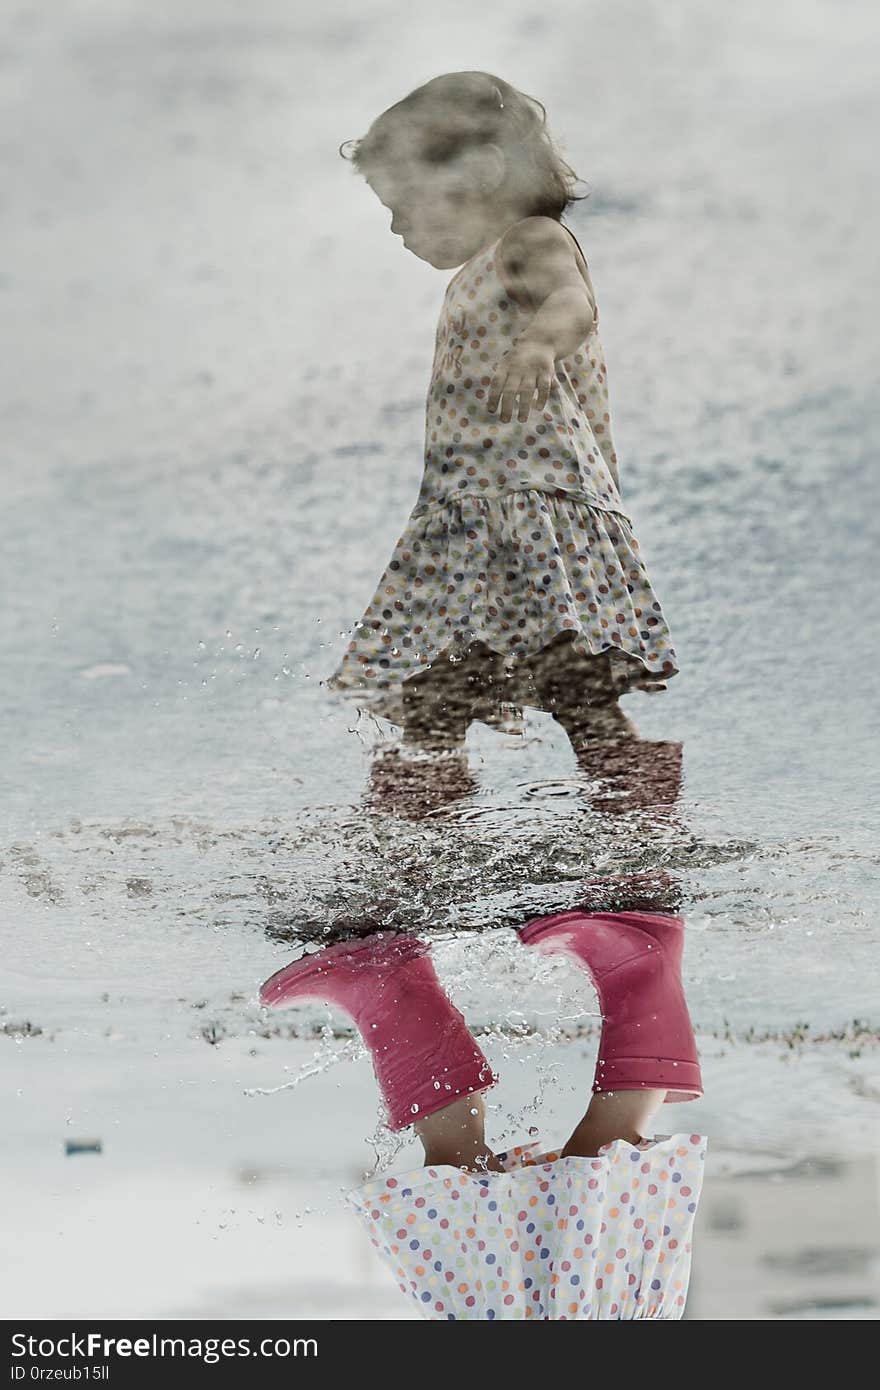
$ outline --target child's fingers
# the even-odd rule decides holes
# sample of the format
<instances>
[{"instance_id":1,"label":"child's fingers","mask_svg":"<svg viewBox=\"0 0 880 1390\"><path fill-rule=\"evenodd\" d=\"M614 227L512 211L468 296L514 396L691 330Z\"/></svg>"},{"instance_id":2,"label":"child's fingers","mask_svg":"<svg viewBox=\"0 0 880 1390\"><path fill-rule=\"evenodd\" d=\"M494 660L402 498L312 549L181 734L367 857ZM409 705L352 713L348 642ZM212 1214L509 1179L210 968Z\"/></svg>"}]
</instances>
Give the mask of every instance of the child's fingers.
<instances>
[{"instance_id":1,"label":"child's fingers","mask_svg":"<svg viewBox=\"0 0 880 1390\"><path fill-rule=\"evenodd\" d=\"M539 379L538 386L536 407L539 412L543 412L547 405L552 387L552 379L549 375L542 379Z\"/></svg>"},{"instance_id":2,"label":"child's fingers","mask_svg":"<svg viewBox=\"0 0 880 1390\"><path fill-rule=\"evenodd\" d=\"M538 412L543 411L548 399L551 387L550 381L540 375L534 379L524 380L521 384L519 390L519 399L520 403L518 418L521 423L527 423L533 402Z\"/></svg>"},{"instance_id":3,"label":"child's fingers","mask_svg":"<svg viewBox=\"0 0 880 1390\"><path fill-rule=\"evenodd\" d=\"M522 381L518 390L519 401L518 422L527 423L538 383L533 379Z\"/></svg>"},{"instance_id":4,"label":"child's fingers","mask_svg":"<svg viewBox=\"0 0 880 1390\"><path fill-rule=\"evenodd\" d=\"M494 413L498 406L504 387L506 380L506 374L499 372L493 379L491 384L487 401L487 408L490 413Z\"/></svg>"},{"instance_id":5,"label":"child's fingers","mask_svg":"<svg viewBox=\"0 0 880 1390\"><path fill-rule=\"evenodd\" d=\"M513 374L500 374L493 379L487 401L487 409L491 414L497 411L502 422L509 423L516 409L518 421L526 424L534 401L538 410L543 410L547 403L552 386L552 378L545 377L528 378Z\"/></svg>"},{"instance_id":6,"label":"child's fingers","mask_svg":"<svg viewBox=\"0 0 880 1390\"><path fill-rule=\"evenodd\" d=\"M514 377L508 377L505 382L503 390L501 394L499 415L502 422L507 424L511 420L515 407L516 398L520 391L521 387L519 379Z\"/></svg>"}]
</instances>

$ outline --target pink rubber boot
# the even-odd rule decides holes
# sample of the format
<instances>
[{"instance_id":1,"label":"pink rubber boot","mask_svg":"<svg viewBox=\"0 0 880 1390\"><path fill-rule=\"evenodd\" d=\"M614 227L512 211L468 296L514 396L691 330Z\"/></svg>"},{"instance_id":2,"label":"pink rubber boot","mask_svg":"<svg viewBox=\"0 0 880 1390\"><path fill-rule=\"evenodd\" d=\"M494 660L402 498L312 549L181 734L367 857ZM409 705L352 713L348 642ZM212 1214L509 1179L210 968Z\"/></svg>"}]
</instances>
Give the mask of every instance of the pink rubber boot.
<instances>
[{"instance_id":1,"label":"pink rubber boot","mask_svg":"<svg viewBox=\"0 0 880 1390\"><path fill-rule=\"evenodd\" d=\"M343 1009L353 1019L372 1058L375 1075L387 1107L390 1130L399 1131L446 1106L459 1097L491 1087L497 1080L457 1009L451 1003L437 979L426 943L410 936L385 931L359 940L340 943L298 960L270 977L260 988L261 1003L277 1007L313 998Z\"/></svg>"},{"instance_id":2,"label":"pink rubber boot","mask_svg":"<svg viewBox=\"0 0 880 1390\"><path fill-rule=\"evenodd\" d=\"M666 1103L697 1099L703 1094L699 1061L681 978L684 924L680 917L642 912L588 912L576 910L532 920L517 932L524 944L547 954L566 953L589 973L598 994L603 1020L593 1092L650 1088L667 1090Z\"/></svg>"}]
</instances>

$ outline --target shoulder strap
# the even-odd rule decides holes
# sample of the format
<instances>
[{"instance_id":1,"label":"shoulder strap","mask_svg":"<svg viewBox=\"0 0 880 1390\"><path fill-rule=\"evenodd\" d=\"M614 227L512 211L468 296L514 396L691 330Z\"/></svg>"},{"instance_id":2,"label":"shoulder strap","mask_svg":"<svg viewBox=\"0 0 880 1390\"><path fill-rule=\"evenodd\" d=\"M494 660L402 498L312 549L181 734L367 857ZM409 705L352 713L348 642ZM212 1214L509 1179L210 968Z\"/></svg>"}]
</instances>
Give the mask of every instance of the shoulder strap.
<instances>
[{"instance_id":1,"label":"shoulder strap","mask_svg":"<svg viewBox=\"0 0 880 1390\"><path fill-rule=\"evenodd\" d=\"M567 231L574 241L586 264L586 256L585 256L578 240L571 228L566 225L565 223L560 221L560 225Z\"/></svg>"},{"instance_id":2,"label":"shoulder strap","mask_svg":"<svg viewBox=\"0 0 880 1390\"><path fill-rule=\"evenodd\" d=\"M594 290L591 279L589 275L589 266L585 255L575 234L565 223L560 221L560 225L567 231L572 238L580 253L587 271L586 282L593 302L594 320L595 325L598 325L598 321L599 313Z\"/></svg>"}]
</instances>

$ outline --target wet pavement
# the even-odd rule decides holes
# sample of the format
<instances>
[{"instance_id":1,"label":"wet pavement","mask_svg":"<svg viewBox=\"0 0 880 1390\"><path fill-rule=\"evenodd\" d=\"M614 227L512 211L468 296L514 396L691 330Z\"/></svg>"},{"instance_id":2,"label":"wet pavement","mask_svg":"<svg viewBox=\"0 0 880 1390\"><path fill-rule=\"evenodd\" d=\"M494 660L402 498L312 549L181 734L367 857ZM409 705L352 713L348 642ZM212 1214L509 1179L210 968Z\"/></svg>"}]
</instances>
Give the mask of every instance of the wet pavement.
<instances>
[{"instance_id":1,"label":"wet pavement","mask_svg":"<svg viewBox=\"0 0 880 1390\"><path fill-rule=\"evenodd\" d=\"M510 929L527 917L583 902L585 881L611 907L621 877L636 875L643 903L684 914L689 929L685 977L707 1076L707 1099L678 1113L713 1143L688 1317L867 1317L876 1306L877 1005L875 1000L877 637L870 610L877 528L874 318L868 302L877 223L871 6L743 4L734 14L679 2L648 10L563 4L550 31L519 5L497 27L457 2L432 19L389 4L374 13L334 0L316 17L264 0L248 7L194 0L173 8L79 0L60 19L25 3L10 10L0 88L23 140L2 150L9 236L1 292L17 341L0 404L6 451L0 533L8 571L0 692L7 733L0 824L0 897L7 973L0 999L2 1078L17 1140L4 1159L22 1194L11 1220L20 1255L17 1314L409 1316L337 1200L373 1163L401 1157L377 1128L373 1082L341 1019L320 1009L267 1017L254 993L297 944L389 924L436 936L439 971L512 1078L493 1122L503 1143L529 1128L538 1084L550 1125L588 1084L591 1032L574 976L519 958ZM381 108L437 71L469 65L493 68L539 96L593 194L570 217L589 259L602 311L623 494L673 630L683 670L663 696L627 698L648 770L680 745L680 778L649 806L576 762L558 725L530 712L522 740L474 725L466 758L434 785L380 774L390 734L322 689L417 494L432 333L446 277L403 253L387 233L387 214L334 152ZM140 1282L120 1290L112 1273L120 1213L143 1220ZM805 1230L815 1206L838 1211L840 1230ZM318 1066L289 1097L258 1094ZM65 1141L96 1139L103 1151L64 1156ZM858 1231L845 1228L853 1201L865 1214Z\"/></svg>"}]
</instances>

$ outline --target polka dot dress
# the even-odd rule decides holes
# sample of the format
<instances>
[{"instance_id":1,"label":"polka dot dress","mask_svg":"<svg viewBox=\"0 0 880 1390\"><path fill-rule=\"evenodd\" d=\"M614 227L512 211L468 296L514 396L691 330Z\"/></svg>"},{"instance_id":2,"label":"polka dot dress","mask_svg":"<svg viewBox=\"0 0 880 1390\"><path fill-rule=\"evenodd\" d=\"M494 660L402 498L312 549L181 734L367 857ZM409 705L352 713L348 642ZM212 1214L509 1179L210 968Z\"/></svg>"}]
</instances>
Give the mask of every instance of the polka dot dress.
<instances>
[{"instance_id":1,"label":"polka dot dress","mask_svg":"<svg viewBox=\"0 0 880 1390\"><path fill-rule=\"evenodd\" d=\"M584 1320L677 1319L683 1316L690 1272L693 1226L703 1179L706 1139L698 1135L676 1135L643 1141L637 1148L620 1139L605 1147L597 1158L560 1158L554 1153L537 1154L535 1144L500 1155L504 1173L470 1174L449 1166L421 1169L369 1183L348 1197L366 1226L371 1241L394 1274L401 1290L428 1319L577 1319Z\"/></svg>"},{"instance_id":2,"label":"polka dot dress","mask_svg":"<svg viewBox=\"0 0 880 1390\"><path fill-rule=\"evenodd\" d=\"M488 410L489 389L495 368L532 317L506 293L495 260L497 241L469 260L449 283L440 316L427 404L425 469L417 504L342 661L328 683L331 689L356 693L379 712L400 720L400 684L444 654L458 654L476 642L505 658L509 672L561 635L568 634L584 659L609 652L616 695L629 688L661 689L678 668L669 632L614 480L617 461L612 439L605 362L596 326L577 352L559 362L546 408L521 424L515 417L506 424Z\"/></svg>"}]
</instances>

